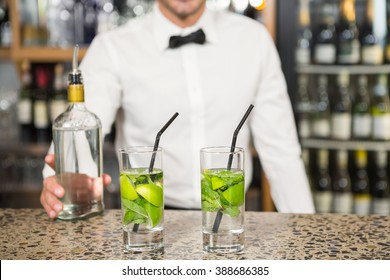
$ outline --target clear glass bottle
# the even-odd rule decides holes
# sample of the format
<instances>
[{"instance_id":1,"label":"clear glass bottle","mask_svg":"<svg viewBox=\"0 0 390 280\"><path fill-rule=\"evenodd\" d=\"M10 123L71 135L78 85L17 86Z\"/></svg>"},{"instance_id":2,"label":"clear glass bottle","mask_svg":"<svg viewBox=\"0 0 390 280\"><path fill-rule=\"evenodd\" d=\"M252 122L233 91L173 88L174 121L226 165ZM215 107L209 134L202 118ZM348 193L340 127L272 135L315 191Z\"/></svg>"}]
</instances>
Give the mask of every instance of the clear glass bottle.
<instances>
[{"instance_id":1,"label":"clear glass bottle","mask_svg":"<svg viewBox=\"0 0 390 280\"><path fill-rule=\"evenodd\" d=\"M355 169L353 173L352 180L353 204L353 213L360 215L366 215L370 214L371 197L370 192L370 185L367 167L367 151L363 150L356 150L355 153Z\"/></svg>"},{"instance_id":2,"label":"clear glass bottle","mask_svg":"<svg viewBox=\"0 0 390 280\"><path fill-rule=\"evenodd\" d=\"M349 74L346 72L341 72L337 77L337 89L334 94L333 99L331 111L331 137L335 139L348 140L351 136L352 114L352 110L351 99L349 93Z\"/></svg>"},{"instance_id":3,"label":"clear glass bottle","mask_svg":"<svg viewBox=\"0 0 390 280\"><path fill-rule=\"evenodd\" d=\"M337 46L337 64L356 64L360 62L360 50L359 31L356 23L355 4L355 0L341 0L340 5L341 14L339 23L337 27L337 39L338 37Z\"/></svg>"},{"instance_id":4,"label":"clear glass bottle","mask_svg":"<svg viewBox=\"0 0 390 280\"><path fill-rule=\"evenodd\" d=\"M309 0L300 0L299 15L298 30L297 37L296 41L297 41L295 52L295 60L297 64L310 64L311 58L312 30L311 32L310 23Z\"/></svg>"},{"instance_id":5,"label":"clear glass bottle","mask_svg":"<svg viewBox=\"0 0 390 280\"><path fill-rule=\"evenodd\" d=\"M383 63L384 55L383 48L381 43L375 33L373 24L374 10L374 0L367 0L366 5L366 13L364 23L360 31L361 39L360 37L362 51L361 56L361 60L362 64L368 64L379 65Z\"/></svg>"},{"instance_id":6,"label":"clear glass bottle","mask_svg":"<svg viewBox=\"0 0 390 280\"><path fill-rule=\"evenodd\" d=\"M358 78L358 85L353 104L352 130L352 137L358 139L366 139L370 138L371 134L371 125L372 121L370 111L370 98L368 90L367 79L367 75L360 75Z\"/></svg>"},{"instance_id":7,"label":"clear glass bottle","mask_svg":"<svg viewBox=\"0 0 390 280\"><path fill-rule=\"evenodd\" d=\"M66 96L66 85L63 76L64 69L63 65L59 63L59 64L55 65L54 72L55 72L53 89L54 89L53 95L50 101L50 117L52 124L56 118L62 113L65 111L68 106L68 102Z\"/></svg>"},{"instance_id":8,"label":"clear glass bottle","mask_svg":"<svg viewBox=\"0 0 390 280\"><path fill-rule=\"evenodd\" d=\"M387 168L388 163L387 162L388 159L386 151L377 151L375 156L376 166L375 175L374 180L372 186L372 214L390 215L390 189L388 173Z\"/></svg>"},{"instance_id":9,"label":"clear glass bottle","mask_svg":"<svg viewBox=\"0 0 390 280\"><path fill-rule=\"evenodd\" d=\"M353 205L353 199L351 185L351 181L349 172L348 167L348 152L345 150L338 150L336 153L336 166L334 176L332 177L333 195L333 211L336 213L351 213Z\"/></svg>"},{"instance_id":10,"label":"clear glass bottle","mask_svg":"<svg viewBox=\"0 0 390 280\"><path fill-rule=\"evenodd\" d=\"M315 63L320 64L334 64L336 61L336 38L335 17L333 9L333 5L328 3L324 3L322 7L322 18L315 36L314 45L314 53L313 58Z\"/></svg>"},{"instance_id":11,"label":"clear glass bottle","mask_svg":"<svg viewBox=\"0 0 390 280\"><path fill-rule=\"evenodd\" d=\"M384 58L386 63L389 63L390 61L390 1L386 1L386 19L387 17L386 28L385 45Z\"/></svg>"},{"instance_id":12,"label":"clear glass bottle","mask_svg":"<svg viewBox=\"0 0 390 280\"><path fill-rule=\"evenodd\" d=\"M371 107L372 120L372 138L375 140L390 140L390 100L388 92L387 83L387 74L380 74L377 77L376 85L375 83L373 90L373 95Z\"/></svg>"},{"instance_id":13,"label":"clear glass bottle","mask_svg":"<svg viewBox=\"0 0 390 280\"><path fill-rule=\"evenodd\" d=\"M315 176L314 183L314 200L317 213L328 213L332 211L332 191L331 178L329 172L329 151L325 149L319 149L317 152L317 164L315 173L314 178Z\"/></svg>"},{"instance_id":14,"label":"clear glass bottle","mask_svg":"<svg viewBox=\"0 0 390 280\"><path fill-rule=\"evenodd\" d=\"M50 142L51 135L48 99L49 99L49 86L50 72L49 68L42 65L35 67L35 73L36 87L34 93L33 117L33 121L35 132L35 137L37 142L47 143Z\"/></svg>"},{"instance_id":15,"label":"clear glass bottle","mask_svg":"<svg viewBox=\"0 0 390 280\"><path fill-rule=\"evenodd\" d=\"M20 137L21 141L25 141L28 142L32 140L31 137L33 130L33 100L32 102L33 95L32 80L31 67L30 63L26 60L24 60L21 65L21 87L19 93L19 98L17 107L18 111L18 120L20 128Z\"/></svg>"},{"instance_id":16,"label":"clear glass bottle","mask_svg":"<svg viewBox=\"0 0 390 280\"><path fill-rule=\"evenodd\" d=\"M322 74L318 76L316 99L318 98L315 104L315 108L313 113L312 126L311 130L312 132L312 136L318 138L329 138L331 133L330 110L330 105L328 91L328 77Z\"/></svg>"},{"instance_id":17,"label":"clear glass bottle","mask_svg":"<svg viewBox=\"0 0 390 280\"><path fill-rule=\"evenodd\" d=\"M101 122L98 117L87 109L84 102L84 89L81 72L78 68L77 63L78 47L76 45L73 56L73 69L69 75L68 97L69 105L66 111L59 116L55 121L53 125L53 139L56 158L55 163L57 180L65 188L65 194L62 200L64 206L63 211L60 212L58 218L68 220L85 217L93 214L100 213L104 210L103 197L102 162L102 127Z\"/></svg>"},{"instance_id":18,"label":"clear glass bottle","mask_svg":"<svg viewBox=\"0 0 390 280\"><path fill-rule=\"evenodd\" d=\"M311 127L310 123L311 119L311 105L309 93L309 76L305 74L300 74L298 77L298 99L296 107L297 112L298 116L298 134L300 138L307 138L311 136Z\"/></svg>"}]
</instances>

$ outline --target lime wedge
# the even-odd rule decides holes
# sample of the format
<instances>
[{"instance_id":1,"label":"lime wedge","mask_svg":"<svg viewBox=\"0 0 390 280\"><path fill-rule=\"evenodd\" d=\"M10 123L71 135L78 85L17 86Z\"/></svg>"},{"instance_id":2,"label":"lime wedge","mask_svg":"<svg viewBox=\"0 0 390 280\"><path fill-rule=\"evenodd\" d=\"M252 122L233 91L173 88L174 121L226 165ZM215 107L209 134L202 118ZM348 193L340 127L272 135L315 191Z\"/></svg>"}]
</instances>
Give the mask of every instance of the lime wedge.
<instances>
[{"instance_id":1,"label":"lime wedge","mask_svg":"<svg viewBox=\"0 0 390 280\"><path fill-rule=\"evenodd\" d=\"M146 200L152 204L157 207L159 207L163 205L163 192L162 188L156 185L152 184L141 184L136 187L136 192L140 195Z\"/></svg>"},{"instance_id":2,"label":"lime wedge","mask_svg":"<svg viewBox=\"0 0 390 280\"><path fill-rule=\"evenodd\" d=\"M211 180L213 190L219 189L220 188L224 185L224 181L221 179L217 177L212 177Z\"/></svg>"},{"instance_id":3,"label":"lime wedge","mask_svg":"<svg viewBox=\"0 0 390 280\"><path fill-rule=\"evenodd\" d=\"M239 206L243 204L244 202L244 183L243 181L239 183L230 187L222 193L223 197L232 205L235 206Z\"/></svg>"},{"instance_id":4,"label":"lime wedge","mask_svg":"<svg viewBox=\"0 0 390 280\"><path fill-rule=\"evenodd\" d=\"M132 200L134 200L138 198L139 197L134 188L132 183L129 178L125 175L120 175L120 187L121 197L125 199Z\"/></svg>"},{"instance_id":5,"label":"lime wedge","mask_svg":"<svg viewBox=\"0 0 390 280\"><path fill-rule=\"evenodd\" d=\"M162 207L157 207L150 203L146 202L145 201L144 208L146 212L147 212L151 222L151 226L154 227L160 223L162 217L163 209Z\"/></svg>"}]
</instances>

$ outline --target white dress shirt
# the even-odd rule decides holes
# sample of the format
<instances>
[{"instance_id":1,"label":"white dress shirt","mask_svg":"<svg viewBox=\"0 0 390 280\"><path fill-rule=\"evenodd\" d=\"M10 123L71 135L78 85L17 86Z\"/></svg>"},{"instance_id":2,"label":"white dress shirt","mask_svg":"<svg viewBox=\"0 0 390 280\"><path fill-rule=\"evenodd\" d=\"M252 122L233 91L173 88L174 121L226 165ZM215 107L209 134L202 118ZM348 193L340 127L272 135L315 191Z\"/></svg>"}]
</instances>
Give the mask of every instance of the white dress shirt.
<instances>
[{"instance_id":1,"label":"white dress shirt","mask_svg":"<svg viewBox=\"0 0 390 280\"><path fill-rule=\"evenodd\" d=\"M293 114L277 52L272 40L264 26L258 22L233 13L206 11L194 26L183 29L168 21L156 6L152 13L142 18L131 20L123 26L95 37L81 64L85 85L85 96L87 108L98 115L102 122L104 135L109 133L112 123L116 121L116 147L153 145L157 133L176 111L180 114L160 138L160 145L164 151L163 167L165 204L173 207L188 208L201 208L200 173L200 148L210 146L230 146L234 131L250 104L254 104L254 109L239 133L236 146L245 148L246 154L246 188L252 179L252 165L250 151L251 136L271 186L271 195L279 212L313 213L314 208L297 138ZM206 35L205 45L188 44L176 49L167 49L171 35L185 35L198 29L202 28Z\"/></svg>"}]
</instances>

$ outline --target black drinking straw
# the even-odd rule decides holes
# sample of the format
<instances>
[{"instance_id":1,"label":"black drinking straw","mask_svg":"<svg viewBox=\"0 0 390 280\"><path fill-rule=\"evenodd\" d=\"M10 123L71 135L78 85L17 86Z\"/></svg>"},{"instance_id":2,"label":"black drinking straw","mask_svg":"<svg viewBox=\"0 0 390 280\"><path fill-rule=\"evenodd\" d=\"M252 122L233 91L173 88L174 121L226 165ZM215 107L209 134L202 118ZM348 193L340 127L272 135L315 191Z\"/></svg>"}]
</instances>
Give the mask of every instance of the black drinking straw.
<instances>
[{"instance_id":1,"label":"black drinking straw","mask_svg":"<svg viewBox=\"0 0 390 280\"><path fill-rule=\"evenodd\" d=\"M233 153L235 149L236 142L238 134L241 128L245 122L248 117L254 106L254 105L251 104L235 130L233 135L231 147L228 161L227 170L231 170L231 167L233 159ZM220 225L223 214L222 211L218 210L213 226L212 231L213 233L217 233Z\"/></svg>"},{"instance_id":2,"label":"black drinking straw","mask_svg":"<svg viewBox=\"0 0 390 280\"><path fill-rule=\"evenodd\" d=\"M157 134L156 137L151 160L149 167L149 172L150 174L153 170L153 168L155 161L156 154L159 144L160 138L162 134L175 119L179 114L180 113L176 112L163 127ZM134 224L133 228L133 232L137 232L139 227L139 224Z\"/></svg>"}]
</instances>

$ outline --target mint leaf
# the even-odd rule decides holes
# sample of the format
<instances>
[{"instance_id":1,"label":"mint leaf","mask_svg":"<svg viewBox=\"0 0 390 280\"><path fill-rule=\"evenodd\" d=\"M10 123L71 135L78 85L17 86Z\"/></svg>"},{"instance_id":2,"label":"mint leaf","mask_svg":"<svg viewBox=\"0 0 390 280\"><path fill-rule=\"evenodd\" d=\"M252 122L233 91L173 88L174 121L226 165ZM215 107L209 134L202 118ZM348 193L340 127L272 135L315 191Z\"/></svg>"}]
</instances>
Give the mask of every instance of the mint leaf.
<instances>
[{"instance_id":1,"label":"mint leaf","mask_svg":"<svg viewBox=\"0 0 390 280\"><path fill-rule=\"evenodd\" d=\"M223 213L232 217L237 217L240 213L240 209L239 211L238 207L237 207L232 206L234 207L225 208L223 211Z\"/></svg>"},{"instance_id":2,"label":"mint leaf","mask_svg":"<svg viewBox=\"0 0 390 280\"><path fill-rule=\"evenodd\" d=\"M140 215L144 217L148 217L148 215L144 208L133 201L126 199L122 199L122 207L123 207L134 212L139 214ZM138 198L137 200L134 200L138 202L139 202Z\"/></svg>"}]
</instances>

